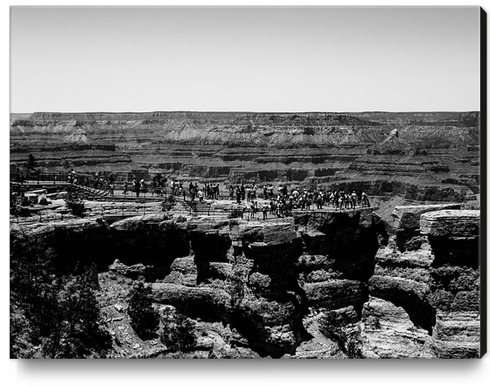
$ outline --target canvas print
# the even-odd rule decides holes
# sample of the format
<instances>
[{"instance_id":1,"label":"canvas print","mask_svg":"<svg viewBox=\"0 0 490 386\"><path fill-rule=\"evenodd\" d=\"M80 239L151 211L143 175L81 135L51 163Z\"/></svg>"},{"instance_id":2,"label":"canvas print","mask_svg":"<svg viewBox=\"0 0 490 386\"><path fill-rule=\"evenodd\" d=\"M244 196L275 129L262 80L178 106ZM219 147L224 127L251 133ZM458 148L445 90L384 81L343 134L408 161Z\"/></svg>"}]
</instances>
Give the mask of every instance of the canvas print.
<instances>
[{"instance_id":1,"label":"canvas print","mask_svg":"<svg viewBox=\"0 0 490 386\"><path fill-rule=\"evenodd\" d=\"M486 186L482 181L485 123L481 110L481 34L487 14L477 7L14 7L10 8L10 358L310 359L441 359L480 358L485 352L485 269L481 212Z\"/></svg>"}]
</instances>

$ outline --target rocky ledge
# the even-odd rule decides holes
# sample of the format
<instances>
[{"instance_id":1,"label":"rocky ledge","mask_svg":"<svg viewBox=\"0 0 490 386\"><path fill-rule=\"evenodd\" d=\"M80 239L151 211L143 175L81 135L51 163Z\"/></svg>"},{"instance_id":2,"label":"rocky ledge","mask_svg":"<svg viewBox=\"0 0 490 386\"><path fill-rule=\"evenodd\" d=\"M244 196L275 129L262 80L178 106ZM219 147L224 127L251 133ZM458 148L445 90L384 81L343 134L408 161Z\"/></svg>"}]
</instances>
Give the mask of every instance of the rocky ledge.
<instances>
[{"instance_id":1,"label":"rocky ledge","mask_svg":"<svg viewBox=\"0 0 490 386\"><path fill-rule=\"evenodd\" d=\"M402 251L407 250L415 250L419 248L422 241L420 237L420 218L422 214L439 210L456 209L461 209L461 204L436 204L434 205L424 205L402 206L396 206L392 214L394 227L396 230L396 240L398 248Z\"/></svg>"}]
</instances>

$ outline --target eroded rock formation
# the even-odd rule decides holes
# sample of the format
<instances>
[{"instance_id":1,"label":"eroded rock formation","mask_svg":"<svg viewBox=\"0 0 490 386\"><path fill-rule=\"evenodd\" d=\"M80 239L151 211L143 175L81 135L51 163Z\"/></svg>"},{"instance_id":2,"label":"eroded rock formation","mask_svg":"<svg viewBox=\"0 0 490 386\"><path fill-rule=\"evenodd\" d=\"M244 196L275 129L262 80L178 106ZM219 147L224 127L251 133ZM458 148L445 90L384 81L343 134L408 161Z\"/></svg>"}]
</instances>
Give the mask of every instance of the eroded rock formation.
<instances>
[{"instance_id":1,"label":"eroded rock formation","mask_svg":"<svg viewBox=\"0 0 490 386\"><path fill-rule=\"evenodd\" d=\"M263 356L371 358L466 358L479 356L480 321L479 312L480 290L480 274L478 262L479 212L433 207L396 209L396 225L417 232L417 248L399 247L395 238L388 239L383 222L372 208L344 212L304 213L271 222L191 217L167 214L136 217L109 224L100 219L71 221L11 227L11 257L28 256L34 249L49 245L55 266L60 273L70 272L85 264L96 262L100 271L108 271L134 279L142 275L151 284L153 303L173 307L202 326L218 323L228 327L241 347Z\"/></svg>"},{"instance_id":2,"label":"eroded rock formation","mask_svg":"<svg viewBox=\"0 0 490 386\"><path fill-rule=\"evenodd\" d=\"M423 213L446 209L461 209L461 204L440 204L438 205L426 205L402 206L396 207L392 214L394 220L393 224L396 231L396 241L398 249L402 252L406 250L411 251L419 249L422 242L420 235L420 218Z\"/></svg>"},{"instance_id":3,"label":"eroded rock formation","mask_svg":"<svg viewBox=\"0 0 490 386\"><path fill-rule=\"evenodd\" d=\"M457 210L431 206L431 207L411 207L399 208L396 212L398 226L406 226L409 231L420 230L416 237L418 248L408 250L402 242L402 248L398 247L399 241L393 240L390 245L378 251L374 275L369 279L369 294L403 308L416 328L422 328L428 332L425 338L418 341L423 345L426 357L456 358L470 358L479 356L480 296L478 251L480 215L479 211Z\"/></svg>"}]
</instances>

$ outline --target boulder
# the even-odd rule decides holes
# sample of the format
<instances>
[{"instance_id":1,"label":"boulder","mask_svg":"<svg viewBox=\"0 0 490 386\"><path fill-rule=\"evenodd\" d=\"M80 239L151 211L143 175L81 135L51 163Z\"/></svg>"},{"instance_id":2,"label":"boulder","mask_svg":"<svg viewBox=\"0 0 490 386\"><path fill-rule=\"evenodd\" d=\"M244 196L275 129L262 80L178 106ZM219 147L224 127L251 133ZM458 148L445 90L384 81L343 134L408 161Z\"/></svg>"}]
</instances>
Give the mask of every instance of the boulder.
<instances>
[{"instance_id":1,"label":"boulder","mask_svg":"<svg viewBox=\"0 0 490 386\"><path fill-rule=\"evenodd\" d=\"M436 204L432 205L404 206L396 206L392 214L394 227L396 230L396 244L401 252L418 250L424 242L424 239L420 237L420 219L422 214L430 212L451 209L461 209L461 204Z\"/></svg>"},{"instance_id":2,"label":"boulder","mask_svg":"<svg viewBox=\"0 0 490 386\"><path fill-rule=\"evenodd\" d=\"M394 228L399 229L420 229L420 218L422 214L429 212L451 209L461 209L461 204L433 204L429 205L423 205L401 206L396 206L392 214L393 220L393 224Z\"/></svg>"},{"instance_id":3,"label":"boulder","mask_svg":"<svg viewBox=\"0 0 490 386\"><path fill-rule=\"evenodd\" d=\"M480 222L480 210L442 210L434 212L428 213L421 216L420 227L421 234L422 234L434 237L475 237L479 236Z\"/></svg>"},{"instance_id":4,"label":"boulder","mask_svg":"<svg viewBox=\"0 0 490 386\"><path fill-rule=\"evenodd\" d=\"M194 257L186 256L188 257L177 258L173 261L170 267L170 272L163 280L163 282L189 286L195 286L197 283L197 267L194 261Z\"/></svg>"},{"instance_id":5,"label":"boulder","mask_svg":"<svg viewBox=\"0 0 490 386\"><path fill-rule=\"evenodd\" d=\"M437 267L447 264L454 266L464 266L476 269L479 267L479 260L480 256L479 249L480 215L480 210L446 210L434 212L426 213L421 216L421 234L427 235L435 258L433 265Z\"/></svg>"}]
</instances>

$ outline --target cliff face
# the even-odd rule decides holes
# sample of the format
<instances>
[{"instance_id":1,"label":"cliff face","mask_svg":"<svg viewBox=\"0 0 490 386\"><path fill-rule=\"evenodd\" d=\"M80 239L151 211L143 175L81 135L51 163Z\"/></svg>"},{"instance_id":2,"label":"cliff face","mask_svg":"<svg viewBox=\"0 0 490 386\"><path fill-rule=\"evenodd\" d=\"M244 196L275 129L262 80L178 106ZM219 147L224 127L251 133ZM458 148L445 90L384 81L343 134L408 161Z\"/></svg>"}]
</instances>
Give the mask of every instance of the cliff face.
<instances>
[{"instance_id":1,"label":"cliff face","mask_svg":"<svg viewBox=\"0 0 490 386\"><path fill-rule=\"evenodd\" d=\"M123 220L110 225L98 220L80 220L74 222L22 227L12 226L11 239L13 258L17 258L42 245L51 245L55 267L59 274L67 273L95 261L101 271L110 270L133 278L142 275L152 282L153 302L172 306L189 317L211 323L218 322L231 325L246 341L252 350L263 356L281 357L286 354L294 354L297 347L310 337L302 323L309 306L349 304L360 306L365 295L366 277L362 272L365 266L372 271L377 245L377 234L373 224L374 218L371 209L360 210L346 219L339 213L333 213L323 218L317 217L309 223L303 218L297 220L301 225L296 224L293 218L271 223L237 220L212 220L205 218L170 217L163 214ZM319 264L306 263L314 258L307 253L310 242L303 230L306 226L310 235L318 228L325 232L324 236L334 235L331 228L341 224L346 234L343 239L341 231L337 232L331 245L323 239L322 246L315 247L315 253L324 255ZM355 253L365 242L373 247L362 252L358 263ZM344 258L340 251L350 243L350 255Z\"/></svg>"},{"instance_id":2,"label":"cliff face","mask_svg":"<svg viewBox=\"0 0 490 386\"><path fill-rule=\"evenodd\" d=\"M273 181L328 184L334 182L362 183L367 179L399 184L410 180L409 186L401 190L407 191L421 184L434 189L450 188L463 196L467 193L477 193L479 182L479 113L243 113L154 112L144 113L35 113L27 119L12 119L10 128L11 162L22 163L30 153L34 154L43 169L58 171L73 167L82 172L112 172L122 180L135 173L148 178L157 173L176 176L215 179L232 183ZM379 193L378 186L372 185L370 195ZM429 194L428 200L439 197ZM390 134L396 129L396 137Z\"/></svg>"},{"instance_id":3,"label":"cliff face","mask_svg":"<svg viewBox=\"0 0 490 386\"><path fill-rule=\"evenodd\" d=\"M381 303L375 299L377 311L371 310L369 302L364 311L366 320L375 314L382 314L383 304L386 300L393 305L404 308L404 323L410 319L419 336L416 340L420 350L418 354L423 357L454 358L470 358L479 356L481 323L479 306L480 294L478 252L480 217L480 211L456 210L435 205L431 206L396 208L398 231L392 243L378 251L374 275L369 279L369 292L371 296L383 299ZM390 353L373 347L369 350L369 355L375 357L385 357ZM383 336L386 331L371 328L370 332ZM407 339L406 333L400 333L399 342ZM407 242L406 234L410 232L413 237ZM420 328L427 331L425 335Z\"/></svg>"},{"instance_id":4,"label":"cliff face","mask_svg":"<svg viewBox=\"0 0 490 386\"><path fill-rule=\"evenodd\" d=\"M465 358L478 356L480 332L479 302L480 296L478 255L479 211L462 211L435 206L420 208L398 208L399 241L387 236L382 220L369 208L344 213L338 212L296 216L272 222L187 217L165 214L131 218L108 225L99 219L11 227L11 258L29 258L29 253L49 245L58 274L67 273L95 261L101 272L111 271L116 277L115 282L119 284L124 276L134 279L141 275L151 282L153 303L162 307L172 307L193 320L210 337L204 357L219 346L228 354L239 347L249 356L293 357L352 358ZM121 307L112 300L106 307ZM401 227L412 234L409 241ZM234 337L226 342L223 333Z\"/></svg>"}]
</instances>

